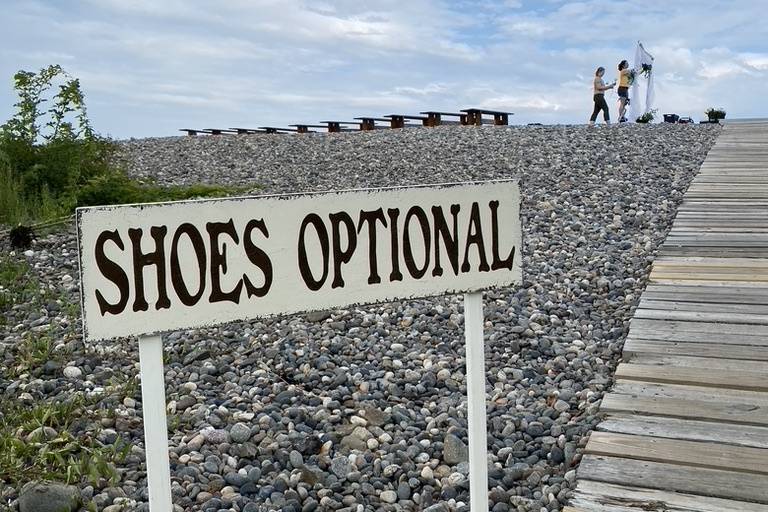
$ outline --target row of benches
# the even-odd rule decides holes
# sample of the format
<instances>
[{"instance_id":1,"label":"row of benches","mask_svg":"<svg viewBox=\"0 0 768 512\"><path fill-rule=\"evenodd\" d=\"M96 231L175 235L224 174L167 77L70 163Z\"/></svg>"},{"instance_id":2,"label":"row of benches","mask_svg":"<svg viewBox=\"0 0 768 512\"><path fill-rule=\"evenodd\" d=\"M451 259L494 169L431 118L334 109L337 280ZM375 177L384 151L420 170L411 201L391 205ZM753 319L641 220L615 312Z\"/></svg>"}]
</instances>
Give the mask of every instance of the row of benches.
<instances>
[{"instance_id":1,"label":"row of benches","mask_svg":"<svg viewBox=\"0 0 768 512\"><path fill-rule=\"evenodd\" d=\"M360 131L369 131L377 128L376 122L388 122L390 128L403 128L408 125L408 121L420 121L423 127L433 127L448 123L444 121L444 117L457 117L459 121L454 121L453 124L468 125L482 125L484 115L492 116L494 125L508 125L511 112L507 112L483 109L472 108L462 110L458 113L431 111L419 112L423 115L390 114L380 118L374 117L356 117L354 121L321 121L319 125L303 124L293 124L288 128L265 126L256 129L242 128L217 129L213 128L203 129L195 129L185 128L180 130L191 136L202 134L219 135L227 133L238 134L249 134L262 133L273 134L289 132L304 133L312 133L312 128L326 129L331 133L354 130L349 126L356 125Z\"/></svg>"}]
</instances>

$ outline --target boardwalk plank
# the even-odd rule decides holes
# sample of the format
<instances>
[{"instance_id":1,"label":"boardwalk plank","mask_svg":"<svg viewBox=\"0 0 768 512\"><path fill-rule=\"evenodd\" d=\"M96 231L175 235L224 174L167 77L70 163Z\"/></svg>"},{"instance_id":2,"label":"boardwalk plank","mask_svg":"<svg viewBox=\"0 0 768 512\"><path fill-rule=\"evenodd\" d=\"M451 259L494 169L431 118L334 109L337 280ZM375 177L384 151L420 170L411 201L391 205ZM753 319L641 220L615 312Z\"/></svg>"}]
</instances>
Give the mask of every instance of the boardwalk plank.
<instances>
[{"instance_id":1,"label":"boardwalk plank","mask_svg":"<svg viewBox=\"0 0 768 512\"><path fill-rule=\"evenodd\" d=\"M601 412L618 412L686 419L694 419L744 425L768 426L768 406L761 406L746 404L726 404L708 400L667 399L651 397L623 395L612 393L604 397L601 406Z\"/></svg>"},{"instance_id":2,"label":"boardwalk plank","mask_svg":"<svg viewBox=\"0 0 768 512\"><path fill-rule=\"evenodd\" d=\"M676 367L667 367L662 373L656 365L625 363L618 366L615 374L617 378L647 382L689 384L698 386L715 388L760 391L768 392L768 372L745 371L735 372L731 370L723 370L710 368Z\"/></svg>"},{"instance_id":3,"label":"boardwalk plank","mask_svg":"<svg viewBox=\"0 0 768 512\"><path fill-rule=\"evenodd\" d=\"M610 414L596 427L600 431L637 435L644 435L674 439L727 444L757 448L768 449L768 428L748 425L737 425L708 422L691 419L683 419L651 416L643 417L624 414Z\"/></svg>"},{"instance_id":4,"label":"boardwalk plank","mask_svg":"<svg viewBox=\"0 0 768 512\"><path fill-rule=\"evenodd\" d=\"M633 318L630 323L630 329L635 329L639 332L644 331L650 331L654 333L668 333L672 334L677 333L683 334L692 333L703 333L709 335L742 335L750 337L764 337L768 336L768 327L759 325L735 324L723 324L718 328L718 332L713 333L713 327L710 322L692 321L669 321L654 319L647 319Z\"/></svg>"},{"instance_id":5,"label":"boardwalk plank","mask_svg":"<svg viewBox=\"0 0 768 512\"><path fill-rule=\"evenodd\" d=\"M572 503L576 508L572 511L595 512L768 512L768 505L675 492L612 484L587 480L579 480ZM564 512L569 510L565 507Z\"/></svg>"},{"instance_id":6,"label":"boardwalk plank","mask_svg":"<svg viewBox=\"0 0 768 512\"><path fill-rule=\"evenodd\" d=\"M741 473L715 469L690 467L647 461L591 455L584 455L578 471L579 478L610 483L687 493L736 500L743 500L766 504L768 500L768 492L766 492L766 479L764 475Z\"/></svg>"},{"instance_id":7,"label":"boardwalk plank","mask_svg":"<svg viewBox=\"0 0 768 512\"><path fill-rule=\"evenodd\" d=\"M702 357L690 356L677 356L654 354L638 354L632 357L629 362L635 364L695 368L708 368L736 372L747 371L768 373L768 362L757 360L741 360L729 358L727 352L723 352L723 357L715 359Z\"/></svg>"},{"instance_id":8,"label":"boardwalk plank","mask_svg":"<svg viewBox=\"0 0 768 512\"><path fill-rule=\"evenodd\" d=\"M764 314L759 314L728 312L714 312L681 310L645 309L636 309L635 318L640 319L654 319L676 321L690 321L714 323L724 323L733 322L741 324L752 324L768 326L768 315Z\"/></svg>"},{"instance_id":9,"label":"boardwalk plank","mask_svg":"<svg viewBox=\"0 0 768 512\"><path fill-rule=\"evenodd\" d=\"M735 303L679 301L675 300L659 300L647 298L644 293L638 305L638 309L700 312L705 313L734 313L756 315L768 315L768 304L749 304ZM718 297L712 297L714 301Z\"/></svg>"},{"instance_id":10,"label":"boardwalk plank","mask_svg":"<svg viewBox=\"0 0 768 512\"><path fill-rule=\"evenodd\" d=\"M624 357L628 358L642 354L661 354L673 356L691 356L705 358L728 358L734 360L768 361L768 347L759 347L743 345L728 345L701 343L675 342L652 340L645 340L634 338L629 338L625 341L624 350Z\"/></svg>"},{"instance_id":11,"label":"boardwalk plank","mask_svg":"<svg viewBox=\"0 0 768 512\"><path fill-rule=\"evenodd\" d=\"M733 446L717 443L703 443L685 440L671 440L666 438L605 432L592 432L584 452L588 454L677 464L684 466L717 469L754 474L768 475L768 467L765 463L766 451L758 448Z\"/></svg>"},{"instance_id":12,"label":"boardwalk plank","mask_svg":"<svg viewBox=\"0 0 768 512\"><path fill-rule=\"evenodd\" d=\"M640 397L675 400L684 400L727 403L760 408L768 408L768 393L746 390L709 388L688 384L680 384L658 383L621 379L617 379L611 394L627 395L629 397Z\"/></svg>"}]
</instances>

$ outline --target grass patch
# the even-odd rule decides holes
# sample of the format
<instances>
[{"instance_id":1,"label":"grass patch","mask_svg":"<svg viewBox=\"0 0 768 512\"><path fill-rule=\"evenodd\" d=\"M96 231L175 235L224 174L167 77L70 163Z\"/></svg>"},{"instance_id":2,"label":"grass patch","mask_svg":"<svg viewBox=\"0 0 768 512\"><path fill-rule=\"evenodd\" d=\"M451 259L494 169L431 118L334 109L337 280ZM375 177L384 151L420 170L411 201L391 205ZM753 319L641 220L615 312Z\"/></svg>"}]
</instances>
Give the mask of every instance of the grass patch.
<instances>
[{"instance_id":1,"label":"grass patch","mask_svg":"<svg viewBox=\"0 0 768 512\"><path fill-rule=\"evenodd\" d=\"M116 204L145 203L219 197L240 193L248 189L248 187L230 187L214 185L200 184L185 186L161 186L132 179L120 172L112 171L94 178L84 185L77 195L77 206L90 206Z\"/></svg>"},{"instance_id":2,"label":"grass patch","mask_svg":"<svg viewBox=\"0 0 768 512\"><path fill-rule=\"evenodd\" d=\"M71 399L62 401L58 400L27 406L16 401L0 400L0 481L17 488L34 479L44 479L60 481L70 484L88 482L97 487L116 484L120 479L115 465L121 463L130 452L130 445L118 437L113 444L103 444L92 436L75 437L72 433L75 421L87 416L87 402L80 394Z\"/></svg>"},{"instance_id":3,"label":"grass patch","mask_svg":"<svg viewBox=\"0 0 768 512\"><path fill-rule=\"evenodd\" d=\"M17 260L9 256L0 256L0 325L6 323L6 312L17 303L36 302L39 300L40 293L37 280L33 277L30 267L26 262Z\"/></svg>"}]
</instances>

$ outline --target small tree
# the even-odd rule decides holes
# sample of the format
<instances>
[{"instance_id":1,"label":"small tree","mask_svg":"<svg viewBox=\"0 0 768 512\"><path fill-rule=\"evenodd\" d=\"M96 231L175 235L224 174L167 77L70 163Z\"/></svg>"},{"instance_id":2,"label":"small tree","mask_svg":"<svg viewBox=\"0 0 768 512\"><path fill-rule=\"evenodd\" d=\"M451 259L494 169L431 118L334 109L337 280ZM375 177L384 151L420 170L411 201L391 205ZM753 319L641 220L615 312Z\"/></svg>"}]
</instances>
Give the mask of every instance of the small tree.
<instances>
[{"instance_id":1,"label":"small tree","mask_svg":"<svg viewBox=\"0 0 768 512\"><path fill-rule=\"evenodd\" d=\"M83 94L78 79L73 78L58 65L50 65L36 73L22 70L14 75L14 87L20 99L15 105L17 111L15 116L0 127L5 136L32 144L82 138L89 139L93 137L93 132L87 117ZM58 87L58 93L52 93L53 87ZM51 105L46 110L46 104Z\"/></svg>"}]
</instances>

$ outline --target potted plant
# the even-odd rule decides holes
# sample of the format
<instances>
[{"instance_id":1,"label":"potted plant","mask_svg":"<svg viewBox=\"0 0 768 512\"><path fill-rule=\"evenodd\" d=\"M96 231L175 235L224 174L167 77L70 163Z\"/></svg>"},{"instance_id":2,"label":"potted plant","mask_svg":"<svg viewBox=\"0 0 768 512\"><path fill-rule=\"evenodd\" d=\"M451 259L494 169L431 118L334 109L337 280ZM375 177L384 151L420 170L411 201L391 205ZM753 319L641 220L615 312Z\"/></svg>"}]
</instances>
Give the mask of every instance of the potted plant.
<instances>
[{"instance_id":1,"label":"potted plant","mask_svg":"<svg viewBox=\"0 0 768 512\"><path fill-rule=\"evenodd\" d=\"M646 124L651 122L655 117L656 109L654 109L647 112L640 116L636 119L636 123Z\"/></svg>"},{"instance_id":2,"label":"potted plant","mask_svg":"<svg viewBox=\"0 0 768 512\"><path fill-rule=\"evenodd\" d=\"M719 123L719 119L724 119L726 116L726 111L721 108L710 108L705 112L708 117L710 122Z\"/></svg>"}]
</instances>

